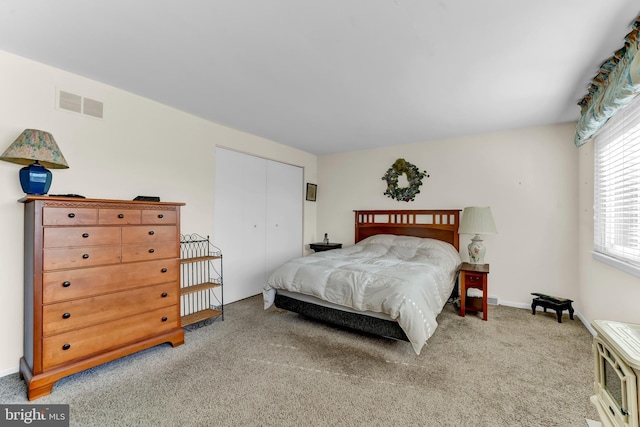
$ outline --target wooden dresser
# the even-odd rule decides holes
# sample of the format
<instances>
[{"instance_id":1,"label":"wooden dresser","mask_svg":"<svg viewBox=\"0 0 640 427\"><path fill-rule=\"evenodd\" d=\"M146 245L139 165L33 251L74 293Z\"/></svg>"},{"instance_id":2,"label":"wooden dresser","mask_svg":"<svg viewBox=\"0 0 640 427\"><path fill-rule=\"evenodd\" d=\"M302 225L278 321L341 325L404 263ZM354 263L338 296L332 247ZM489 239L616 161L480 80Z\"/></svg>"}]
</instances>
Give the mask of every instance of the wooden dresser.
<instances>
[{"instance_id":1,"label":"wooden dresser","mask_svg":"<svg viewBox=\"0 0 640 427\"><path fill-rule=\"evenodd\" d=\"M175 346L184 343L184 333L181 327L179 302L180 288L180 207L184 203L148 202L37 196L28 196L20 200L25 205L24 355L20 363L20 372L28 386L28 399L32 400L50 393L54 383L61 378L144 349L167 342Z\"/></svg>"}]
</instances>

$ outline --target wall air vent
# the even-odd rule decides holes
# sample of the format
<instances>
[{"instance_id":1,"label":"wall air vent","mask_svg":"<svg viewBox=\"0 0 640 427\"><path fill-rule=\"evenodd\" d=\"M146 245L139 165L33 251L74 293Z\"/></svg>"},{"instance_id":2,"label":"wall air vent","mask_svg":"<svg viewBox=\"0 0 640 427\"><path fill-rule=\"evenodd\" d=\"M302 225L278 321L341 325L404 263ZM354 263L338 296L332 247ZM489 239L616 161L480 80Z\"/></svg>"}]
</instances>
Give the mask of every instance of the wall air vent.
<instances>
[{"instance_id":1,"label":"wall air vent","mask_svg":"<svg viewBox=\"0 0 640 427\"><path fill-rule=\"evenodd\" d=\"M59 102L58 107L62 109L78 113L82 113L82 97L65 91L59 91Z\"/></svg>"},{"instance_id":2,"label":"wall air vent","mask_svg":"<svg viewBox=\"0 0 640 427\"><path fill-rule=\"evenodd\" d=\"M60 109L77 113L101 119L103 118L103 110L104 106L103 102L61 90L58 93L58 100L57 107Z\"/></svg>"},{"instance_id":3,"label":"wall air vent","mask_svg":"<svg viewBox=\"0 0 640 427\"><path fill-rule=\"evenodd\" d=\"M103 103L89 98L83 98L83 112L84 114L98 118L103 118Z\"/></svg>"}]
</instances>

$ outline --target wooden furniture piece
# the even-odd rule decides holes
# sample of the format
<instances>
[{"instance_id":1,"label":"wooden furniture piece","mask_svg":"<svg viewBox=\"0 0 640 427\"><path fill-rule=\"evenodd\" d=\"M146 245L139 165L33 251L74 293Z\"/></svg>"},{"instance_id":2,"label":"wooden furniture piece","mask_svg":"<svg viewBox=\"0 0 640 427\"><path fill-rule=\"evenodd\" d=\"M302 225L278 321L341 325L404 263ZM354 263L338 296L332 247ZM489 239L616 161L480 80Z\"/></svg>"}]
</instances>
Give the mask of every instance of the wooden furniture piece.
<instances>
[{"instance_id":1,"label":"wooden furniture piece","mask_svg":"<svg viewBox=\"0 0 640 427\"><path fill-rule=\"evenodd\" d=\"M210 243L210 238L195 234L181 235L181 257L180 261L181 267L180 301L181 323L183 327L197 324L202 325L219 316L224 320L224 304L222 258L222 251Z\"/></svg>"},{"instance_id":2,"label":"wooden furniture piece","mask_svg":"<svg viewBox=\"0 0 640 427\"><path fill-rule=\"evenodd\" d=\"M459 250L459 240L458 229L460 210L364 210L355 212L355 239L356 243L368 237L379 234L386 234L403 235L436 239L449 243Z\"/></svg>"},{"instance_id":3,"label":"wooden furniture piece","mask_svg":"<svg viewBox=\"0 0 640 427\"><path fill-rule=\"evenodd\" d=\"M355 211L355 239L356 243L368 237L380 234L388 234L412 236L437 239L449 243L459 250L459 237L458 233L460 210L363 210ZM341 310L296 299L291 296L276 294L275 301L276 307L298 313L311 318L358 331L408 341L404 330L394 321L370 316L365 313L355 313Z\"/></svg>"},{"instance_id":4,"label":"wooden furniture piece","mask_svg":"<svg viewBox=\"0 0 640 427\"><path fill-rule=\"evenodd\" d=\"M465 262L460 266L460 278L459 282L460 296L460 316L464 317L466 312L478 312L482 311L483 315L483 320L487 321L488 282L489 264L472 264ZM482 297L467 297L467 291L472 288L479 289L482 293Z\"/></svg>"},{"instance_id":5,"label":"wooden furniture piece","mask_svg":"<svg viewBox=\"0 0 640 427\"><path fill-rule=\"evenodd\" d=\"M167 342L176 347L185 341L180 322L179 301L179 245L180 203L167 203L39 196L27 196L19 201L24 202L25 214L24 356L20 360L20 372L27 384L28 399L33 400L50 393L54 383L61 378L144 349Z\"/></svg>"},{"instance_id":6,"label":"wooden furniture piece","mask_svg":"<svg viewBox=\"0 0 640 427\"><path fill-rule=\"evenodd\" d=\"M537 297L533 299L531 307L533 316L535 315L537 306L543 307L545 314L549 308L556 312L558 323L562 323L562 314L563 310L568 310L571 321L574 320L573 313L574 315L574 310L572 306L572 300L548 295L540 293L533 293L531 294Z\"/></svg>"},{"instance_id":7,"label":"wooden furniture piece","mask_svg":"<svg viewBox=\"0 0 640 427\"><path fill-rule=\"evenodd\" d=\"M327 250L339 249L342 247L342 243L330 243L326 244L322 242L318 242L320 243L312 243L309 245L311 250L312 249L316 252L329 251Z\"/></svg>"}]
</instances>

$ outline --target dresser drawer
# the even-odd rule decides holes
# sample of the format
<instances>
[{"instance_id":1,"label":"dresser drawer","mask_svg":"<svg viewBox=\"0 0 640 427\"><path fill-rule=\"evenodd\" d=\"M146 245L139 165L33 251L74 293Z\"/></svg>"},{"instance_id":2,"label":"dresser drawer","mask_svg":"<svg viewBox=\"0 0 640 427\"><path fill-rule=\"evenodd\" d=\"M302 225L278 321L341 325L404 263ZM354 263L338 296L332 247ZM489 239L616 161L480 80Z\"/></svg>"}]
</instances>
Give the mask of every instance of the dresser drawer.
<instances>
[{"instance_id":1,"label":"dresser drawer","mask_svg":"<svg viewBox=\"0 0 640 427\"><path fill-rule=\"evenodd\" d=\"M179 327L179 320L177 307L172 306L116 320L109 322L80 329L49 337L43 338L43 367L46 369L72 360L77 359L141 340Z\"/></svg>"},{"instance_id":2,"label":"dresser drawer","mask_svg":"<svg viewBox=\"0 0 640 427\"><path fill-rule=\"evenodd\" d=\"M169 241L173 242L177 241L179 237L177 231L177 227L169 225L145 225L143 226L139 226L123 227L122 232L122 243L127 244L149 243L163 241Z\"/></svg>"},{"instance_id":3,"label":"dresser drawer","mask_svg":"<svg viewBox=\"0 0 640 427\"><path fill-rule=\"evenodd\" d=\"M44 229L44 240L43 244L44 248L61 247L85 246L102 245L117 245L121 243L121 232L119 227L65 227L53 228L49 227Z\"/></svg>"},{"instance_id":4,"label":"dresser drawer","mask_svg":"<svg viewBox=\"0 0 640 427\"><path fill-rule=\"evenodd\" d=\"M101 225L118 225L141 224L141 211L137 209L100 208L98 214L98 223Z\"/></svg>"},{"instance_id":5,"label":"dresser drawer","mask_svg":"<svg viewBox=\"0 0 640 427\"><path fill-rule=\"evenodd\" d=\"M55 248L43 249L43 270L55 270L67 268L79 268L120 263L121 259L121 249L120 245L111 245L109 246L98 246L65 248Z\"/></svg>"},{"instance_id":6,"label":"dresser drawer","mask_svg":"<svg viewBox=\"0 0 640 427\"><path fill-rule=\"evenodd\" d=\"M45 207L42 212L43 216L42 221L44 226L67 225L96 225L98 218L98 209L89 208Z\"/></svg>"},{"instance_id":7,"label":"dresser drawer","mask_svg":"<svg viewBox=\"0 0 640 427\"><path fill-rule=\"evenodd\" d=\"M151 260L169 258L179 258L179 246L177 242L156 242L158 243L153 243L133 245L122 245L122 262L130 262Z\"/></svg>"},{"instance_id":8,"label":"dresser drawer","mask_svg":"<svg viewBox=\"0 0 640 427\"><path fill-rule=\"evenodd\" d=\"M142 210L142 224L177 224L177 210Z\"/></svg>"},{"instance_id":9,"label":"dresser drawer","mask_svg":"<svg viewBox=\"0 0 640 427\"><path fill-rule=\"evenodd\" d=\"M141 312L151 311L168 306L175 306L178 302L178 289L175 282L173 282L103 295L46 305L43 308L43 335L48 336L109 321L131 316Z\"/></svg>"},{"instance_id":10,"label":"dresser drawer","mask_svg":"<svg viewBox=\"0 0 640 427\"><path fill-rule=\"evenodd\" d=\"M68 300L124 290L142 286L170 282L176 284L180 277L179 263L178 259L165 259L154 261L89 268L85 269L50 272L43 273L43 303L47 304L60 301Z\"/></svg>"}]
</instances>

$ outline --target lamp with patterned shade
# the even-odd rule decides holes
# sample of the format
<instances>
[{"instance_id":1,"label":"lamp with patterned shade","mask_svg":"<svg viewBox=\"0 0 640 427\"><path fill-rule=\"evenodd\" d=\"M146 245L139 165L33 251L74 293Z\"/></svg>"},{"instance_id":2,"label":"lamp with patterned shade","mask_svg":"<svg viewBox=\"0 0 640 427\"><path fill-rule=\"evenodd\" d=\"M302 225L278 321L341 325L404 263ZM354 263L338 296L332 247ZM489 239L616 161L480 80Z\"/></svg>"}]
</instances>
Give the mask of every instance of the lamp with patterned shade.
<instances>
[{"instance_id":1,"label":"lamp with patterned shade","mask_svg":"<svg viewBox=\"0 0 640 427\"><path fill-rule=\"evenodd\" d=\"M20 135L7 149L0 157L1 160L24 165L28 165L20 170L20 180L23 191L27 194L43 195L48 193L52 179L52 173L46 168L59 169L63 169L69 167L65 159L53 137L50 133L44 131L33 129L25 129Z\"/></svg>"},{"instance_id":2,"label":"lamp with patterned shade","mask_svg":"<svg viewBox=\"0 0 640 427\"><path fill-rule=\"evenodd\" d=\"M484 264L484 257L486 250L482 242L480 234L497 234L497 230L492 216L490 207L466 207L463 212L459 228L459 233L475 234L468 248L470 264Z\"/></svg>"}]
</instances>

